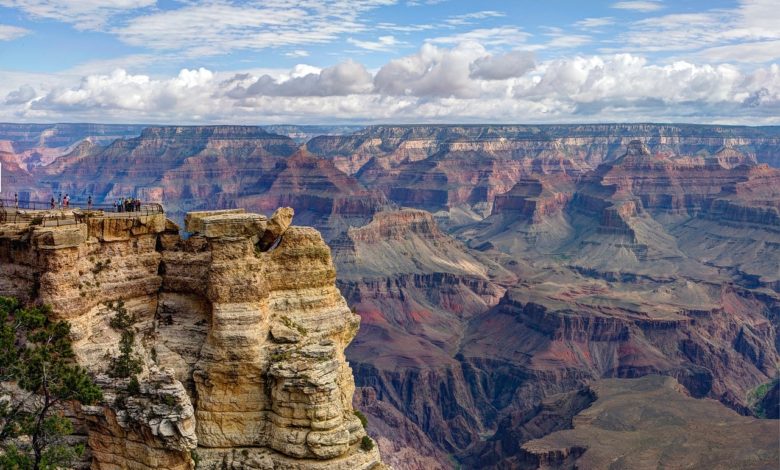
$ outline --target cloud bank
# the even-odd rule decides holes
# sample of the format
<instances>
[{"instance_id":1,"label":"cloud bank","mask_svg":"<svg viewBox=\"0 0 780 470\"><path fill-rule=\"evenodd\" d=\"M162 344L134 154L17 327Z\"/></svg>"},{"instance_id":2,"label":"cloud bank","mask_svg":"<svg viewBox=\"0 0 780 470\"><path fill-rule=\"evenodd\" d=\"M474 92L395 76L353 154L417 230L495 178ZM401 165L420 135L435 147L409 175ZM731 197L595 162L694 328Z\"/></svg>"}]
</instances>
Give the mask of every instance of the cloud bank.
<instances>
[{"instance_id":1,"label":"cloud bank","mask_svg":"<svg viewBox=\"0 0 780 470\"><path fill-rule=\"evenodd\" d=\"M373 72L352 59L322 69L305 65L271 74L214 72L205 68L182 70L174 77L154 77L117 70L111 73L85 76L76 85L39 89L29 85L7 92L3 101L13 114L5 119L45 120L53 116L69 115L83 120L155 122L260 122L421 122L536 122L638 120L668 119L710 122L771 122L780 112L780 67L776 64L746 72L733 65L698 65L684 60L657 66L641 56L626 54L580 56L537 62L532 52L519 50L495 55L476 42L467 42L449 48L426 43L415 53L391 60Z\"/></svg>"},{"instance_id":2,"label":"cloud bank","mask_svg":"<svg viewBox=\"0 0 780 470\"><path fill-rule=\"evenodd\" d=\"M33 20L61 21L79 30L109 34L120 43L136 48L121 57L95 58L56 73L40 73L0 70L0 119L10 121L70 121L182 123L373 122L525 122L638 121L650 120L758 124L780 124L780 27L780 13L775 0L739 0L730 8L704 8L694 13L659 0L607 2L610 16L586 17L565 25L531 27L485 4L485 10L468 13L454 10L436 20L419 24L376 21L390 5L400 6L399 0L299 0L175 2L167 9L154 0L0 0L0 6L15 8ZM0 41L12 41L39 32L25 22L24 27L0 24ZM284 56L285 62L266 63L266 56ZM415 3L428 6L444 3L434 0ZM324 48L341 42L345 50Z\"/></svg>"}]
</instances>

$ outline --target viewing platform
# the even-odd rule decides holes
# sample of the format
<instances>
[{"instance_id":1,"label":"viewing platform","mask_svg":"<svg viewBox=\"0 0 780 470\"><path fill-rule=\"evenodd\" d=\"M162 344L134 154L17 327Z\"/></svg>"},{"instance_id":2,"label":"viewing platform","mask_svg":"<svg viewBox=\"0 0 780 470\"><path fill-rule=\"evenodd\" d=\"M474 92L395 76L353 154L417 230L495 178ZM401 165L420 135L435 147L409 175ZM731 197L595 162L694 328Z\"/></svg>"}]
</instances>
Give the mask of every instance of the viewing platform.
<instances>
[{"instance_id":1,"label":"viewing platform","mask_svg":"<svg viewBox=\"0 0 780 470\"><path fill-rule=\"evenodd\" d=\"M75 247L89 239L94 239L106 242L126 240L146 234L155 236L164 231L171 222L167 222L163 208L159 203L142 203L134 205L132 210L119 211L117 205L72 203L67 207L51 209L51 203L36 201L18 201L18 208L15 200L0 199L0 240L32 241L37 248L52 249Z\"/></svg>"},{"instance_id":2,"label":"viewing platform","mask_svg":"<svg viewBox=\"0 0 780 470\"><path fill-rule=\"evenodd\" d=\"M70 202L67 207L52 207L51 202L39 201L17 201L10 199L0 199L0 224L21 224L48 227L55 227L86 223L88 219L129 219L159 215L164 215L164 210L161 204L140 202L140 205L126 208L121 206L106 204L91 204L80 202L76 203Z\"/></svg>"}]
</instances>

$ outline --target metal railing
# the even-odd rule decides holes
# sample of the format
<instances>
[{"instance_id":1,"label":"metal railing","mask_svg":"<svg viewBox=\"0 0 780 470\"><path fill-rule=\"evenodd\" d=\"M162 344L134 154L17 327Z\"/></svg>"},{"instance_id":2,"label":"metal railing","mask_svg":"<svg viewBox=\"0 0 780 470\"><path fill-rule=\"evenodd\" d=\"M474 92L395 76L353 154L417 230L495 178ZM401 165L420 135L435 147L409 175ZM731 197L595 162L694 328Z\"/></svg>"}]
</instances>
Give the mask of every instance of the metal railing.
<instances>
[{"instance_id":1,"label":"metal railing","mask_svg":"<svg viewBox=\"0 0 780 470\"><path fill-rule=\"evenodd\" d=\"M53 226L70 225L85 222L86 218L92 217L111 218L131 218L165 213L160 203L141 203L140 205L92 204L85 202L69 202L68 207L59 207L55 201L54 208L51 202L40 201L4 199L0 198L0 223L26 223L45 226Z\"/></svg>"}]
</instances>

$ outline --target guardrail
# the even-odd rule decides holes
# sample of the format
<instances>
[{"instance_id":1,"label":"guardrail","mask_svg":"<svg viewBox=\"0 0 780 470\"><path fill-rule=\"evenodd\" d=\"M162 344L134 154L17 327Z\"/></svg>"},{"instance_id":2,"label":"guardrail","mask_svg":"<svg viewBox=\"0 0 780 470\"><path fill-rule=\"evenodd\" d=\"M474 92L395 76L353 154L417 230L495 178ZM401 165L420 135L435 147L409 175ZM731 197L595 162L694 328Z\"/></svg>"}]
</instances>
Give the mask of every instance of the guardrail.
<instances>
[{"instance_id":1,"label":"guardrail","mask_svg":"<svg viewBox=\"0 0 780 470\"><path fill-rule=\"evenodd\" d=\"M139 207L134 205L122 206L107 204L91 204L84 202L70 202L67 207L52 207L51 201L47 202L41 201L19 201L0 198L0 223L27 223L45 226L53 226L70 225L84 222L87 217L120 218L130 218L164 213L162 205L158 203L141 203Z\"/></svg>"}]
</instances>

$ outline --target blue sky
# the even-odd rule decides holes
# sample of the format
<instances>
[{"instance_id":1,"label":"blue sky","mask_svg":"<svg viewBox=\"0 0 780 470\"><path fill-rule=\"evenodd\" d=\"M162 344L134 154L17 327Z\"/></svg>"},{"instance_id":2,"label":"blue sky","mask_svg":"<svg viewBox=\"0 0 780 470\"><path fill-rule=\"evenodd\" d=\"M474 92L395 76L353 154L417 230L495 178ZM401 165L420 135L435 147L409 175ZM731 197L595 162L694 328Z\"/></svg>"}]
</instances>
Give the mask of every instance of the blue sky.
<instances>
[{"instance_id":1,"label":"blue sky","mask_svg":"<svg viewBox=\"0 0 780 470\"><path fill-rule=\"evenodd\" d=\"M671 121L764 124L780 123L780 12L775 0L696 1L692 0L575 1L357 0L174 1L170 0L0 0L0 121L68 121L181 123L556 122L637 121Z\"/></svg>"}]
</instances>

